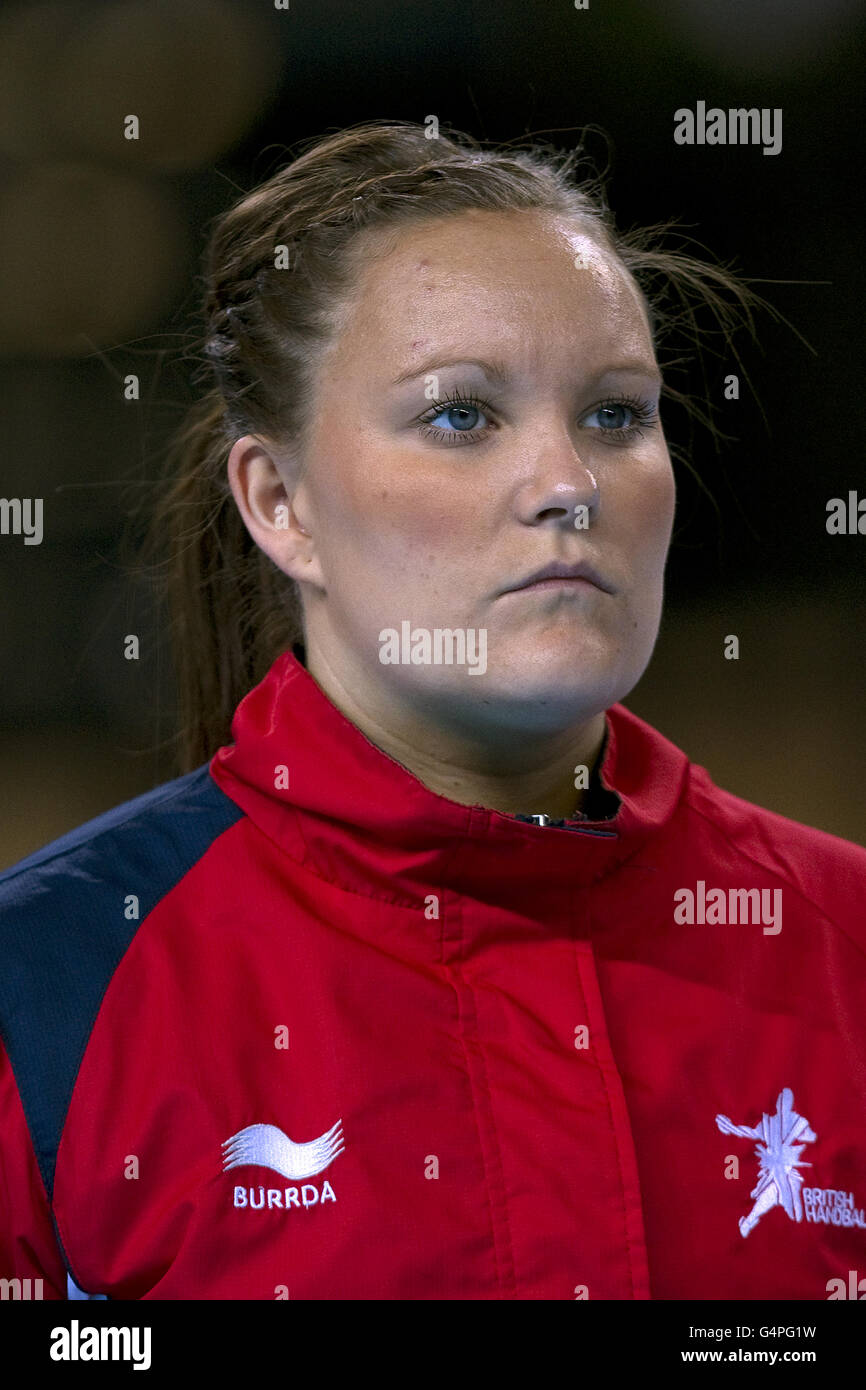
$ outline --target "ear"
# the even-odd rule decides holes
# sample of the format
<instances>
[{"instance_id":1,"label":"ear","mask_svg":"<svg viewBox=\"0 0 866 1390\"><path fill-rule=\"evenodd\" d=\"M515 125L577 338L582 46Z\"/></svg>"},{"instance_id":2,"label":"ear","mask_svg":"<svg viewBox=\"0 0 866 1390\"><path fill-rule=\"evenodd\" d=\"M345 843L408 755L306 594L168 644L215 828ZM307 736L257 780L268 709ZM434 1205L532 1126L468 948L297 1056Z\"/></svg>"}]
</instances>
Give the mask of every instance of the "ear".
<instances>
[{"instance_id":1,"label":"ear","mask_svg":"<svg viewBox=\"0 0 866 1390\"><path fill-rule=\"evenodd\" d=\"M284 573L296 581L325 587L308 518L301 518L302 502L298 468L295 460L261 436L245 435L233 443L227 462L228 480L241 517L254 541Z\"/></svg>"}]
</instances>

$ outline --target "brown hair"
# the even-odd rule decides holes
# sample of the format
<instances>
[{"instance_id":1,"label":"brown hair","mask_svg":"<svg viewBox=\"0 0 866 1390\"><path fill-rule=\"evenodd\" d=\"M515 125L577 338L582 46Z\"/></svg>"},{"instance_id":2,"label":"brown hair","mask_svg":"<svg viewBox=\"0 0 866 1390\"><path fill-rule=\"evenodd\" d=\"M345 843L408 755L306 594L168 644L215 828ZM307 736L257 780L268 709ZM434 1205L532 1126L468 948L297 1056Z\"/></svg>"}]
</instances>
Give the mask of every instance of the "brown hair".
<instances>
[{"instance_id":1,"label":"brown hair","mask_svg":"<svg viewBox=\"0 0 866 1390\"><path fill-rule=\"evenodd\" d=\"M252 542L227 481L226 461L232 442L248 432L295 443L303 457L304 429L318 362L339 329L339 317L373 233L473 209L536 209L574 216L630 271L643 295L656 349L668 329L685 327L693 342L699 338L696 308L708 306L727 344L733 327L745 320L752 331L751 308L762 301L726 268L658 244L672 224L618 233L597 176L576 177L582 147L566 152L541 144L484 148L474 137L451 129L430 139L426 127L406 122L365 122L319 140L215 220L205 255L204 331L199 364L209 386L192 408L167 453L167 484L152 519L144 552L159 555L160 593L167 602L179 697L178 767L182 773L198 766L230 739L230 722L237 703L265 674L277 655L304 636L298 587ZM679 401L718 435L707 411L685 399L666 381L664 394Z\"/></svg>"}]
</instances>

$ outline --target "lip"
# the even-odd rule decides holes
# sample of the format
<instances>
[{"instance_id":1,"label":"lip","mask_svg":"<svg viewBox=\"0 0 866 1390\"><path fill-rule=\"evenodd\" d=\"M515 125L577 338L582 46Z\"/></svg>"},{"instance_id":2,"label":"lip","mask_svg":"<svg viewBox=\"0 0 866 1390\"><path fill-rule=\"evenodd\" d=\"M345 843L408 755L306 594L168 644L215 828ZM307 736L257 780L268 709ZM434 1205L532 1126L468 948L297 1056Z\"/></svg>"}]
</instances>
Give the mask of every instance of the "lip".
<instances>
[{"instance_id":1,"label":"lip","mask_svg":"<svg viewBox=\"0 0 866 1390\"><path fill-rule=\"evenodd\" d=\"M500 592L507 593L521 591L531 588L563 588L578 582L587 583L606 593L613 593L612 587L606 583L592 566L585 562L570 565L563 562L555 561L527 575L515 584L508 587Z\"/></svg>"}]
</instances>

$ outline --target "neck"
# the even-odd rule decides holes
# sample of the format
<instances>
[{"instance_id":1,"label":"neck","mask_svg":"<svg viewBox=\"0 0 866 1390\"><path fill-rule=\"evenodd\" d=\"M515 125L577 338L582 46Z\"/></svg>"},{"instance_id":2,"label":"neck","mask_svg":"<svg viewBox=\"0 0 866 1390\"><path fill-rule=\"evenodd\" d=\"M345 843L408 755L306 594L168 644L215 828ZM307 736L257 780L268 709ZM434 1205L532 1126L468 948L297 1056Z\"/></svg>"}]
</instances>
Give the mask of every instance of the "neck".
<instances>
[{"instance_id":1,"label":"neck","mask_svg":"<svg viewBox=\"0 0 866 1390\"><path fill-rule=\"evenodd\" d=\"M573 727L551 733L526 731L489 736L461 728L447 727L419 718L416 700L397 705L357 679L348 680L318 648L295 652L328 698L375 745L415 775L430 790L462 805L483 806L509 814L545 814L556 820L590 813L593 778L603 748L606 726L603 712ZM585 766L589 776L579 776L574 769Z\"/></svg>"}]
</instances>

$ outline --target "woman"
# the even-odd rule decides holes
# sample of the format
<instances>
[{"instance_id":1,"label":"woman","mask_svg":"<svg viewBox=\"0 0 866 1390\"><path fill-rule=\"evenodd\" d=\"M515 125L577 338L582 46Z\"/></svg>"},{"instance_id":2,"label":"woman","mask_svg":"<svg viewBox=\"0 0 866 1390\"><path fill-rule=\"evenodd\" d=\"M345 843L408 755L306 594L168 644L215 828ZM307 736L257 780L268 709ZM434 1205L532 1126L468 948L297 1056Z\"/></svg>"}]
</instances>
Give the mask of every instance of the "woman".
<instances>
[{"instance_id":1,"label":"woman","mask_svg":"<svg viewBox=\"0 0 866 1390\"><path fill-rule=\"evenodd\" d=\"M619 704L641 677L656 641L675 500L673 469L659 418L658 301L643 288L660 274L715 301L736 283L723 272L618 235L595 192L572 182L570 161L542 151L495 151L398 123L370 123L322 140L219 219L208 253L206 354L217 379L179 443L176 481L156 521L169 538L186 724L185 775L69 834L2 876L2 1271L43 1283L45 1297L133 1299L821 1299L863 1261L866 1195L866 938L857 901L866 884L866 851L726 794L678 748Z\"/></svg>"}]
</instances>

